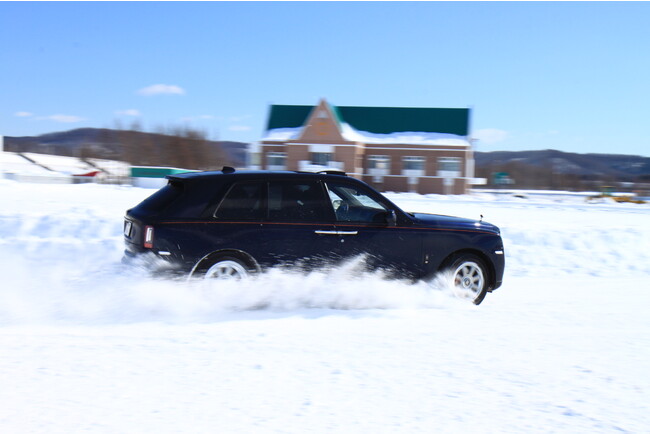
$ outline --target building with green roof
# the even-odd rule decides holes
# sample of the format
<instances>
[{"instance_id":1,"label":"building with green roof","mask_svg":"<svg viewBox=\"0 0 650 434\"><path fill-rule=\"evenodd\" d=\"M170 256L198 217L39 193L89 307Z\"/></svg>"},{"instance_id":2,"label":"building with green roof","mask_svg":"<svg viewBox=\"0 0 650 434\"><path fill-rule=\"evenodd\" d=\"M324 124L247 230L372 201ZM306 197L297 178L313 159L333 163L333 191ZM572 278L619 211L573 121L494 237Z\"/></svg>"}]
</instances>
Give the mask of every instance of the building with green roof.
<instances>
[{"instance_id":1,"label":"building with green roof","mask_svg":"<svg viewBox=\"0 0 650 434\"><path fill-rule=\"evenodd\" d=\"M469 134L470 108L430 108L335 106L323 99L316 105L271 105L263 139L252 150L253 168L271 170L297 170L301 171L342 170L384 191L412 191L422 193L461 194L466 193L474 178L474 160Z\"/></svg>"}]
</instances>

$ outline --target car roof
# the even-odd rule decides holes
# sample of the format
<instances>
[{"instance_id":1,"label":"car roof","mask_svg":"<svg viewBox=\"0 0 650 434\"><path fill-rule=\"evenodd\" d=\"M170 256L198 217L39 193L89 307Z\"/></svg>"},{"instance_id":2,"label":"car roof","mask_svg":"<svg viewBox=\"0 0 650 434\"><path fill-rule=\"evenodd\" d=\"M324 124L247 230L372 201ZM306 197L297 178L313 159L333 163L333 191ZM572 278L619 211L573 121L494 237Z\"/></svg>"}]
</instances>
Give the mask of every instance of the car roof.
<instances>
[{"instance_id":1,"label":"car roof","mask_svg":"<svg viewBox=\"0 0 650 434\"><path fill-rule=\"evenodd\" d=\"M235 170L231 168L225 167L220 171L185 172L166 176L167 179L181 181L224 181L234 179L258 179L281 178L291 177L292 178L306 178L327 179L333 177L351 179L343 172L332 171L316 172L280 171L244 170Z\"/></svg>"}]
</instances>

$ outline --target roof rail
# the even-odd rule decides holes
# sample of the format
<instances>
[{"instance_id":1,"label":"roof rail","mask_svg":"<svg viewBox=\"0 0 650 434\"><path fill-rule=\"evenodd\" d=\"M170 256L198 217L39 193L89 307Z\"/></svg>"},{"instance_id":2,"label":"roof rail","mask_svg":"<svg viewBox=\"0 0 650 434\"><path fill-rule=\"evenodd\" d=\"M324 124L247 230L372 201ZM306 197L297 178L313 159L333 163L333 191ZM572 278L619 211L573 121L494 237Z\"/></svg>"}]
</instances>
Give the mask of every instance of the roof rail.
<instances>
[{"instance_id":1,"label":"roof rail","mask_svg":"<svg viewBox=\"0 0 650 434\"><path fill-rule=\"evenodd\" d=\"M341 170L322 170L324 171L319 171L316 173L321 174L336 175L347 176L346 172Z\"/></svg>"},{"instance_id":2,"label":"roof rail","mask_svg":"<svg viewBox=\"0 0 650 434\"><path fill-rule=\"evenodd\" d=\"M222 170L221 168L222 173L227 174L233 173L236 171L235 168L228 166L223 166Z\"/></svg>"}]
</instances>

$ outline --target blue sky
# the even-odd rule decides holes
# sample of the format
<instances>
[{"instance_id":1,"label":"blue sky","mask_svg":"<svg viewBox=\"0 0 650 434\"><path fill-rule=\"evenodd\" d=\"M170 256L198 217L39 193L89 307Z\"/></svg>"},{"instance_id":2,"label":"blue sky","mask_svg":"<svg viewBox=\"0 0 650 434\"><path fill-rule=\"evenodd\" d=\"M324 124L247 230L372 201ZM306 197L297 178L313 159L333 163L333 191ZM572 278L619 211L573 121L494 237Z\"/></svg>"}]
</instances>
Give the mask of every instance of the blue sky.
<instances>
[{"instance_id":1,"label":"blue sky","mask_svg":"<svg viewBox=\"0 0 650 434\"><path fill-rule=\"evenodd\" d=\"M4 2L0 4L0 136L26 136L83 127L112 127L139 122L146 130L187 124L207 130L211 138L238 141L258 141L264 129L269 104L315 104L322 96L335 105L417 107L472 107L472 127L479 151L553 149L573 152L620 153L650 156L650 136L646 133L650 110L650 3L554 2L550 3L394 2L297 2L175 3L143 2L56 3Z\"/></svg>"}]
</instances>

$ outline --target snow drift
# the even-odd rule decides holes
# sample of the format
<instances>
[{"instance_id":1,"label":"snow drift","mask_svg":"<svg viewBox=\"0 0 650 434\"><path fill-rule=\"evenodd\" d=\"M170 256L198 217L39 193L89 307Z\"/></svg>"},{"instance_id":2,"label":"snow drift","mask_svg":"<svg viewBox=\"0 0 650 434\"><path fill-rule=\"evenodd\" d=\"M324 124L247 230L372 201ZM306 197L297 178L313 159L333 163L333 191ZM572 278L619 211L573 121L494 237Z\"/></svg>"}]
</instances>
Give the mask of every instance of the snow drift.
<instances>
[{"instance_id":1,"label":"snow drift","mask_svg":"<svg viewBox=\"0 0 650 434\"><path fill-rule=\"evenodd\" d=\"M141 268L121 265L123 212L150 194L150 190L117 186L24 184L0 180L0 385L0 431L16 433L264 432L422 432L644 432L650 424L650 380L646 372L650 355L650 286L650 205L588 204L574 195L514 197L495 193L456 197L391 194L390 198L407 210L475 217L481 215L502 229L507 254L504 285L477 307L452 297L444 285L387 281L380 273L359 274L354 260L334 269L304 274L278 269L245 283L188 282L162 278Z\"/></svg>"},{"instance_id":2,"label":"snow drift","mask_svg":"<svg viewBox=\"0 0 650 434\"><path fill-rule=\"evenodd\" d=\"M183 279L170 279L152 272L146 261L131 267L120 264L123 249L122 220L124 211L153 192L146 189L96 185L44 186L4 181L0 187L12 201L5 201L0 213L0 269L5 283L0 293L0 324L51 321L95 322L180 321L212 321L225 312L264 309L286 311L305 308L320 309L379 309L460 307L443 281L411 283L387 279L380 273L360 273L362 257L336 268L305 274L285 268L274 269L249 282L187 282ZM641 223L648 215L648 207L614 205L608 206L584 204L574 197L562 202L543 200L531 203L490 195L452 200L443 196L424 197L410 194L389 194L390 198L410 210L475 217L482 213L502 228L506 249L507 275L531 277L554 275L612 276L638 274L650 276L650 230ZM611 215L626 216L612 228Z\"/></svg>"}]
</instances>

